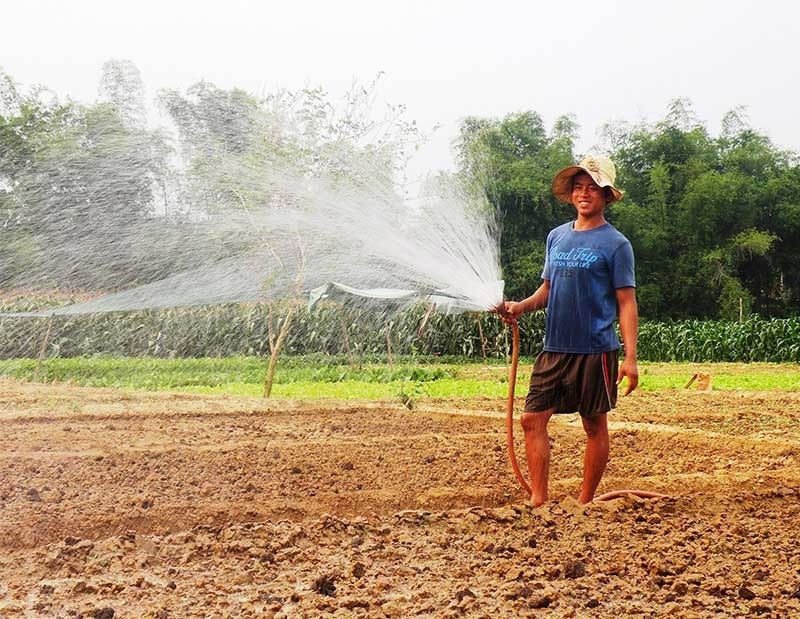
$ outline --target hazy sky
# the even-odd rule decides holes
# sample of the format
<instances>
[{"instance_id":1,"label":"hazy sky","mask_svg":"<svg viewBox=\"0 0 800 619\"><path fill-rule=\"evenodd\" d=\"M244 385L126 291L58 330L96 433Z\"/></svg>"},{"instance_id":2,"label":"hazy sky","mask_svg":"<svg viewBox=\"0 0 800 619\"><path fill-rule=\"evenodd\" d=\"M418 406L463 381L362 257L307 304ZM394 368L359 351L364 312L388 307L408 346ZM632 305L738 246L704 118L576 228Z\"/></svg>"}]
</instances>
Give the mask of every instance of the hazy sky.
<instances>
[{"instance_id":1,"label":"hazy sky","mask_svg":"<svg viewBox=\"0 0 800 619\"><path fill-rule=\"evenodd\" d=\"M451 140L455 137L459 119L469 115L500 117L515 111L537 110L549 127L560 114L573 113L581 127L580 150L594 145L600 125L611 120L656 120L662 117L671 98L690 97L698 115L715 134L723 113L738 105L746 105L752 125L768 134L777 145L800 152L800 124L797 119L800 67L800 4L786 0L685 0L650 2L646 0L549 2L492 0L354 0L212 1L19 0L3 3L0 66L20 84L44 84L63 97L93 102L104 60L129 59L140 69L150 100L161 87L184 89L202 78L224 88L237 86L255 93L320 85L337 98L355 81L368 82L384 71L379 94L388 102L406 104L409 116L425 128L442 125L411 166L414 174L452 166Z\"/></svg>"}]
</instances>

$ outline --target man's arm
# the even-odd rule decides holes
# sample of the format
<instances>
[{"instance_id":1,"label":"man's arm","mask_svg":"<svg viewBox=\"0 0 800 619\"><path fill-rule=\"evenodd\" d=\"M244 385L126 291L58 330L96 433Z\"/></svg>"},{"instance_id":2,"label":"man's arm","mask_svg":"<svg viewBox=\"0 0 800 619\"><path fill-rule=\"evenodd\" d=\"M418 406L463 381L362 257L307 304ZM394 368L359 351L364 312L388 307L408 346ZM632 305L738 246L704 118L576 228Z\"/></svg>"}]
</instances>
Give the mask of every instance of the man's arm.
<instances>
[{"instance_id":1,"label":"man's arm","mask_svg":"<svg viewBox=\"0 0 800 619\"><path fill-rule=\"evenodd\" d=\"M543 280L543 282L537 290L530 296L522 301L518 302L509 301L505 303L505 309L511 319L515 320L524 314L541 309L546 308L549 295L550 285L550 280Z\"/></svg>"},{"instance_id":2,"label":"man's arm","mask_svg":"<svg viewBox=\"0 0 800 619\"><path fill-rule=\"evenodd\" d=\"M624 397L634 390L638 384L637 345L638 337L638 308L635 295L635 288L630 287L616 289L616 294L619 310L619 325L623 341L625 357L619 371L618 384L627 376L628 382Z\"/></svg>"}]
</instances>

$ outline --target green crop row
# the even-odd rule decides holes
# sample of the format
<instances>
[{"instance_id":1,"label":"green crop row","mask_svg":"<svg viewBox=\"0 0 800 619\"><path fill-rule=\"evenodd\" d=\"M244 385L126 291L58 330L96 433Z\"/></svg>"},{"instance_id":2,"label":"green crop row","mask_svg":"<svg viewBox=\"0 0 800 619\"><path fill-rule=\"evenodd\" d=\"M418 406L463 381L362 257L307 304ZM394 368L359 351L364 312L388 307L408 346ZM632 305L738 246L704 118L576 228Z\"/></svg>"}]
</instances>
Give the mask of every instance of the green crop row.
<instances>
[{"instance_id":1,"label":"green crop row","mask_svg":"<svg viewBox=\"0 0 800 619\"><path fill-rule=\"evenodd\" d=\"M31 379L35 374L42 382L71 382L84 386L160 390L203 388L207 391L219 388L231 389L231 385L246 385L252 390L259 391L263 383L266 366L265 358L247 357L169 359L118 357L74 357L70 358L51 358L40 364L34 359L21 359L0 361L0 373L17 378ZM275 379L276 384L315 385L318 391L326 384L357 383L384 385L403 383L419 384L454 379L460 366L456 364L444 364L429 357L430 364L417 358L401 357L396 364L366 363L351 366L345 357L311 355L286 357L280 361Z\"/></svg>"},{"instance_id":2,"label":"green crop row","mask_svg":"<svg viewBox=\"0 0 800 619\"><path fill-rule=\"evenodd\" d=\"M0 316L0 358L36 358L43 351L46 357L74 357L91 355L168 358L250 356L268 356L270 335L275 337L291 307L286 303L271 304L244 304L71 316L37 317ZM301 355L319 353L359 359L378 356L419 355L471 357L505 357L510 345L510 336L498 316L489 313L452 315L427 314L427 308L419 305L400 312L387 313L348 308L333 304L320 304L312 311L296 306L293 322L283 349L285 355ZM537 354L543 340L544 320L543 313L525 317L520 325L524 333L522 354Z\"/></svg>"},{"instance_id":3,"label":"green crop row","mask_svg":"<svg viewBox=\"0 0 800 619\"><path fill-rule=\"evenodd\" d=\"M800 362L800 317L784 319L762 319L755 315L740 323L715 320L694 320L675 322L644 323L640 326L639 355L641 359L653 361L732 362Z\"/></svg>"},{"instance_id":4,"label":"green crop row","mask_svg":"<svg viewBox=\"0 0 800 619\"><path fill-rule=\"evenodd\" d=\"M263 357L270 353L270 332L274 337L289 309L288 303L272 304L246 304L55 317L17 317L0 315L0 359L91 356L177 358L250 356ZM401 312L386 313L346 308L333 304L322 304L310 312L304 307L298 308L282 353L287 356L316 354L342 356L359 364L371 359L391 359L396 355L506 358L510 348L510 334L498 317L489 313L448 316L434 313L428 316L426 307L416 306ZM741 323L721 321L643 322L640 327L639 358L644 361L739 362L800 362L800 317L767 320L754 316ZM544 332L543 312L523 317L521 355L534 356L540 351Z\"/></svg>"}]
</instances>

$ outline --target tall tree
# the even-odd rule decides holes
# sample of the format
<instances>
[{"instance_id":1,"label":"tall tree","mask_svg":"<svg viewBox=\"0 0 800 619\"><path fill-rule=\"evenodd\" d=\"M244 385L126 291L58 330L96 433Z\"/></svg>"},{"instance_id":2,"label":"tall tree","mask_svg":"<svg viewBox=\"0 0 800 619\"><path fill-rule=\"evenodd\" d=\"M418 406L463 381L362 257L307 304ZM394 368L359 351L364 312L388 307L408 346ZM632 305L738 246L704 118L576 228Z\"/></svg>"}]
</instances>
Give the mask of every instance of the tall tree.
<instances>
[{"instance_id":1,"label":"tall tree","mask_svg":"<svg viewBox=\"0 0 800 619\"><path fill-rule=\"evenodd\" d=\"M625 200L611 208L610 217L633 242L637 258L637 276L642 283L639 296L643 316L656 318L721 316L729 318L739 314L739 308L771 314L792 311L787 303L796 287L793 270L777 266L786 262L783 253L793 245L785 246L785 231L779 228L780 214L793 212L781 200L784 188L778 179L796 173L796 162L749 126L744 109L736 107L723 118L721 135L715 139L693 115L689 101L675 100L663 120L652 125L613 127L607 131L620 174L620 183L628 192Z\"/></svg>"},{"instance_id":2,"label":"tall tree","mask_svg":"<svg viewBox=\"0 0 800 619\"><path fill-rule=\"evenodd\" d=\"M108 60L103 64L98 93L100 102L110 104L127 127L139 129L145 128L146 120L145 97L144 86L139 69L129 60Z\"/></svg>"},{"instance_id":3,"label":"tall tree","mask_svg":"<svg viewBox=\"0 0 800 619\"><path fill-rule=\"evenodd\" d=\"M165 161L153 153L163 153L163 136L127 124L116 105L109 102L84 105L43 95L42 89L32 89L26 93L19 92L0 120L0 177L6 189L2 197L6 224L1 231L5 247L13 246L14 259L6 263L0 281L0 286L16 283L28 286L109 289L138 281L142 271L141 256L148 254L144 246L150 238L138 224L154 216L154 181Z\"/></svg>"}]
</instances>

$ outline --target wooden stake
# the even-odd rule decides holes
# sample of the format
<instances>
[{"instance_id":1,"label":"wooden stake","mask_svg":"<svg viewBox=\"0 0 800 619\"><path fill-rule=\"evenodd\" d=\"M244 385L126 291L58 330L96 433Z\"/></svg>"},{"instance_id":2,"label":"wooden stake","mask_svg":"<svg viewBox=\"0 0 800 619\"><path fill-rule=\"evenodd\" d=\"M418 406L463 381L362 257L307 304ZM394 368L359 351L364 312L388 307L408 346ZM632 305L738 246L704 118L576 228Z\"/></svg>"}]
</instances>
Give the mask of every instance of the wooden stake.
<instances>
[{"instance_id":1,"label":"wooden stake","mask_svg":"<svg viewBox=\"0 0 800 619\"><path fill-rule=\"evenodd\" d=\"M480 315L477 315L476 318L481 344L483 360L486 361L487 355L487 344L482 328L480 317Z\"/></svg>"},{"instance_id":2,"label":"wooden stake","mask_svg":"<svg viewBox=\"0 0 800 619\"><path fill-rule=\"evenodd\" d=\"M47 344L48 344L52 328L53 319L53 315L51 314L48 320L48 324L45 336L42 343L39 353L35 370L33 378L33 382L38 382L38 378L41 364L45 355Z\"/></svg>"},{"instance_id":3,"label":"wooden stake","mask_svg":"<svg viewBox=\"0 0 800 619\"><path fill-rule=\"evenodd\" d=\"M271 353L267 371L265 375L263 397L268 399L271 394L278 357L290 329L294 316L297 307L292 302L276 339L274 342L270 336L270 345Z\"/></svg>"},{"instance_id":4,"label":"wooden stake","mask_svg":"<svg viewBox=\"0 0 800 619\"><path fill-rule=\"evenodd\" d=\"M345 319L344 312L343 314L344 308L340 306L341 311L339 315L340 317L340 324L342 329L343 337L349 361L351 365L354 365L354 357L350 342L348 325Z\"/></svg>"},{"instance_id":5,"label":"wooden stake","mask_svg":"<svg viewBox=\"0 0 800 619\"><path fill-rule=\"evenodd\" d=\"M430 316L436 307L436 303L432 303L426 312L421 322L417 332L417 337L420 338Z\"/></svg>"},{"instance_id":6,"label":"wooden stake","mask_svg":"<svg viewBox=\"0 0 800 619\"><path fill-rule=\"evenodd\" d=\"M391 346L391 338L390 336L391 322L388 322L386 326L386 334L387 356L387 361L389 366L393 366L393 358Z\"/></svg>"},{"instance_id":7,"label":"wooden stake","mask_svg":"<svg viewBox=\"0 0 800 619\"><path fill-rule=\"evenodd\" d=\"M289 308L276 338L272 329L272 315L271 306L269 306L269 317L268 321L270 352L270 359L264 381L264 398L270 398L278 357L287 337L299 305L299 298L301 294L304 280L305 264L305 256L302 245L298 237L298 248L300 256L298 271L294 284L294 299L290 300ZM275 255L276 259L280 262L279 257Z\"/></svg>"}]
</instances>

